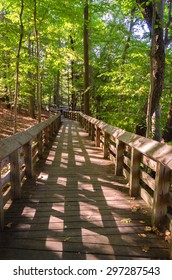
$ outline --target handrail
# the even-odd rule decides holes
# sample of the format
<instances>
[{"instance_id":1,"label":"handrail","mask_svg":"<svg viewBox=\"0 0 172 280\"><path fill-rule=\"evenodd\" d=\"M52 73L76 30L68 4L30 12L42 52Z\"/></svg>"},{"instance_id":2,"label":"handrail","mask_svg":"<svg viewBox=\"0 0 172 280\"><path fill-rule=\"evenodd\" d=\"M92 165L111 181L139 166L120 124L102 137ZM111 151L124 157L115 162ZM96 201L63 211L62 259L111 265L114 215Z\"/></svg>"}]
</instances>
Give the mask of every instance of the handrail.
<instances>
[{"instance_id":1,"label":"handrail","mask_svg":"<svg viewBox=\"0 0 172 280\"><path fill-rule=\"evenodd\" d=\"M104 158L110 158L115 163L115 176L124 176L128 179L129 185L129 192L131 196L141 196L151 208L152 222L152 227L158 227L162 221L169 230L172 231L172 216L168 208L172 209L172 195L171 191L172 179L172 147L164 143L160 143L154 140L143 137L108 124L102 121L79 112L65 111L64 116L68 118L79 121L84 128L90 134L91 140L95 141L95 145L103 147L103 154ZM170 257L172 260L172 240L170 243Z\"/></svg>"},{"instance_id":2,"label":"handrail","mask_svg":"<svg viewBox=\"0 0 172 280\"><path fill-rule=\"evenodd\" d=\"M50 142L57 133L60 126L61 120L61 114L59 113L50 118L22 132L16 134L10 137L0 140L0 227L2 231L4 227L4 207L7 202L11 199L19 199L21 196L21 188L23 184L23 179L32 177L34 173L34 168L35 164L43 155L44 150L48 147Z\"/></svg>"}]
</instances>

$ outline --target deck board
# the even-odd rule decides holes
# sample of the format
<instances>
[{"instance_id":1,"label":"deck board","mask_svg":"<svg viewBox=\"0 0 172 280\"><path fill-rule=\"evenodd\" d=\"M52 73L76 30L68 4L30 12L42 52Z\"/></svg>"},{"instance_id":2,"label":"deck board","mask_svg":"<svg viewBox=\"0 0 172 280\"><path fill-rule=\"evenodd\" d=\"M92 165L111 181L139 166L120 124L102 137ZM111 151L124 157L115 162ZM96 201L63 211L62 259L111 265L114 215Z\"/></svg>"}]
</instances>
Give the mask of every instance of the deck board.
<instances>
[{"instance_id":1,"label":"deck board","mask_svg":"<svg viewBox=\"0 0 172 280\"><path fill-rule=\"evenodd\" d=\"M77 122L63 119L63 123L59 132L47 156L42 160L37 168L35 178L24 183L22 190L22 199L7 204L5 211L5 229L0 235L0 259L53 259L64 259L62 260L73 259L89 260L100 259L110 260L119 259L168 259L168 245L165 241L163 236L161 237L152 232L145 231L145 227L150 225L150 210L141 198L134 199L129 197L127 184L124 177L114 177L114 166L112 162L103 158L101 149L95 146L93 142L89 140L88 134L81 129ZM137 206L137 211L133 212L133 206ZM147 252L143 249L148 248Z\"/></svg>"}]
</instances>

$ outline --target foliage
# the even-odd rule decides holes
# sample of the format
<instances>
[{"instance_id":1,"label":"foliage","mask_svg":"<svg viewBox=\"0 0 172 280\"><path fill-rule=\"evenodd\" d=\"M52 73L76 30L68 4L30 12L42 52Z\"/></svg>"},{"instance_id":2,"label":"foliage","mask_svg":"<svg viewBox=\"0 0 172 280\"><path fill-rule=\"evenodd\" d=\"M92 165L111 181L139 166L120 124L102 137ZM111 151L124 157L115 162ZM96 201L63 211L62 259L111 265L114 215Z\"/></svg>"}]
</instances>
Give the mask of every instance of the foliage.
<instances>
[{"instance_id":1,"label":"foliage","mask_svg":"<svg viewBox=\"0 0 172 280\"><path fill-rule=\"evenodd\" d=\"M144 119L143 110L146 103L149 91L150 81L150 34L139 8L135 0L89 0L89 20L88 25L90 40L89 53L90 51L91 114L111 124L134 132L136 128ZM83 69L84 58L83 49L83 15L85 0L64 1L48 0L37 0L37 27L39 34L40 52L39 61L40 69L42 103L54 103L54 96L59 93L57 105L71 105L72 96L75 95L77 102L76 108L81 108L82 95L84 90ZM1 64L0 73L0 96L9 95L11 104L13 102L16 53L20 32L19 20L20 0L2 0L0 4L0 60ZM20 74L19 78L20 86L19 103L26 107L30 104L30 97L34 95L36 105L36 67L37 63L36 50L36 44L34 30L34 0L24 0L25 7L23 16L24 34L22 45L20 63ZM162 127L165 126L171 98L169 89L165 89L161 100L162 114ZM166 52L166 67L165 84L170 85L171 67L170 61L171 57L170 44ZM165 25L168 21L168 0L165 7ZM172 29L170 25L169 36Z\"/></svg>"}]
</instances>

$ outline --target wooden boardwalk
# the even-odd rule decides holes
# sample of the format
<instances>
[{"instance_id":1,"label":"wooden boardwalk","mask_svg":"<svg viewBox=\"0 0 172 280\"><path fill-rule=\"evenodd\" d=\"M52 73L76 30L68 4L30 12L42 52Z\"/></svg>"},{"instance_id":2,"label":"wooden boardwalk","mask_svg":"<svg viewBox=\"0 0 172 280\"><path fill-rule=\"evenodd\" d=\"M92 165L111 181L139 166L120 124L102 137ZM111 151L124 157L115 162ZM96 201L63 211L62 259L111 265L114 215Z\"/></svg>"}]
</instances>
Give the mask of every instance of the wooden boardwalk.
<instances>
[{"instance_id":1,"label":"wooden boardwalk","mask_svg":"<svg viewBox=\"0 0 172 280\"><path fill-rule=\"evenodd\" d=\"M11 259L16 260L20 259L61 260L68 260L72 259L79 260L93 260L98 259L111 260L116 259L120 260L137 259L168 259L168 246L163 237L158 236L155 232L149 231L150 219L149 210L142 199L136 199L128 197L128 188L124 178L120 177L114 178L114 167L111 161L103 159L101 149L96 147L93 142L89 140L88 135L83 129L79 127L77 122L64 119L61 128L47 156L41 163L37 169L37 173L35 179L25 183L22 189L22 199L14 202L10 202L6 207L5 216L5 227L4 231L0 233L0 259Z\"/></svg>"}]
</instances>

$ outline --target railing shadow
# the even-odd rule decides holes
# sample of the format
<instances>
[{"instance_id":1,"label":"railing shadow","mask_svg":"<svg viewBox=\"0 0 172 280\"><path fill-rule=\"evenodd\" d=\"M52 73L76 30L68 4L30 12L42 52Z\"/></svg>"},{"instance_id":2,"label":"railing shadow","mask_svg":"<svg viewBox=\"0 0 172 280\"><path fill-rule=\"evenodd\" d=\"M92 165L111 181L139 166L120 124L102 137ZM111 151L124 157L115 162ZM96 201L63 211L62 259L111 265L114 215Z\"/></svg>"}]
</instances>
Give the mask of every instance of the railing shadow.
<instances>
[{"instance_id":1,"label":"railing shadow","mask_svg":"<svg viewBox=\"0 0 172 280\"><path fill-rule=\"evenodd\" d=\"M96 259L117 259L140 258L155 258L156 256L152 253L145 255L141 248L145 245L143 239L138 239L137 234L142 233L145 225L149 225L150 220L148 216L142 213L143 208L147 211L143 202L138 199L137 202L129 200L128 190L122 177L114 178L114 165L109 161L103 160L100 149L90 145L87 135L74 121L63 120L63 124L49 152L39 165L36 178L25 183L22 190L22 199L11 204L6 211L6 226L4 231L0 237L0 259L61 259L66 260L73 259L77 260ZM130 207L140 202L140 212L134 213L130 211ZM150 238L146 243L153 247L156 236ZM168 254L168 251L164 250L162 253L165 259ZM132 223L121 222L128 219L132 219ZM139 223L144 220L144 224Z\"/></svg>"}]
</instances>

